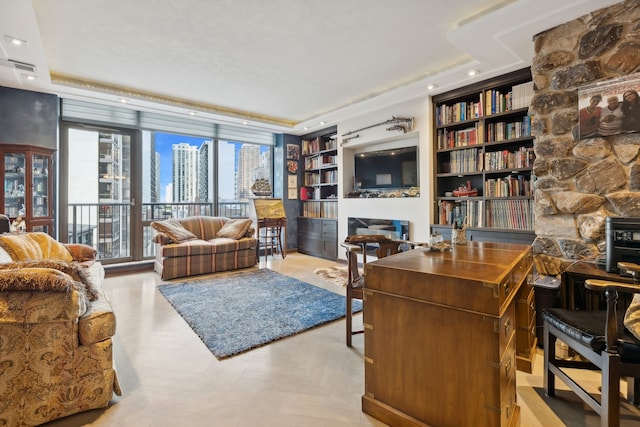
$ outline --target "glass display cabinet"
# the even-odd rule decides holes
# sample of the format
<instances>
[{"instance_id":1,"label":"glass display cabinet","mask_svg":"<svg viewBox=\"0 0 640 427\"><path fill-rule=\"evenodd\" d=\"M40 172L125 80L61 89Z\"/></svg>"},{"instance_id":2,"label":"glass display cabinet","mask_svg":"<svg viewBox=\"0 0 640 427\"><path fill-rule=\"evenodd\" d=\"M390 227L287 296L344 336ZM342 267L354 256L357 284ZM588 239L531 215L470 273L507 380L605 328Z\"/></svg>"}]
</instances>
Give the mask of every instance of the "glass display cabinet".
<instances>
[{"instance_id":1,"label":"glass display cabinet","mask_svg":"<svg viewBox=\"0 0 640 427\"><path fill-rule=\"evenodd\" d=\"M22 145L15 145L1 144L0 149L0 157L3 186L0 196L3 202L3 213L11 218L12 223L17 217L22 217L26 224L25 231L41 231L49 234L53 234L52 171L54 151L37 147Z\"/></svg>"}]
</instances>

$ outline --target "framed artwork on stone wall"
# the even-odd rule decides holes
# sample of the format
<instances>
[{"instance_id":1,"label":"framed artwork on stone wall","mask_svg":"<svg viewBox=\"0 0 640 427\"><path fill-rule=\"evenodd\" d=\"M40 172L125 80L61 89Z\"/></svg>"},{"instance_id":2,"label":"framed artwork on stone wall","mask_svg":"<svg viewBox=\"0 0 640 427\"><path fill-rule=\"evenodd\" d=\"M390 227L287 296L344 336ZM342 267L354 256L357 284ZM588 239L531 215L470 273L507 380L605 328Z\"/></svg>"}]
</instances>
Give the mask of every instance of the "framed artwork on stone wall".
<instances>
[{"instance_id":1,"label":"framed artwork on stone wall","mask_svg":"<svg viewBox=\"0 0 640 427\"><path fill-rule=\"evenodd\" d=\"M575 130L578 139L610 136L625 133L640 132L640 99L639 95L640 87L640 72L630 75L587 85L578 88L578 99L579 123Z\"/></svg>"}]
</instances>

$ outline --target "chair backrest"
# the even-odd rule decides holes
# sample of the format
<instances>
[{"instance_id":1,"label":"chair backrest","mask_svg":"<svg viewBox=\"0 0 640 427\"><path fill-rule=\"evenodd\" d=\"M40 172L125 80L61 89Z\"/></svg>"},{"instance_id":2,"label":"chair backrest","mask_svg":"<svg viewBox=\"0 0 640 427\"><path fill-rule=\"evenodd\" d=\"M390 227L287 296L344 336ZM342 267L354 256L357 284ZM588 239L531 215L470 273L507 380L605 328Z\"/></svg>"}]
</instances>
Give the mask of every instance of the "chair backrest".
<instances>
[{"instance_id":1,"label":"chair backrest","mask_svg":"<svg viewBox=\"0 0 640 427\"><path fill-rule=\"evenodd\" d=\"M10 232L10 219L7 215L1 214L0 215L0 234Z\"/></svg>"},{"instance_id":2,"label":"chair backrest","mask_svg":"<svg viewBox=\"0 0 640 427\"><path fill-rule=\"evenodd\" d=\"M357 254L358 250L353 249L348 251L347 252L348 270L349 280L349 284L353 285L357 283L361 280L361 275L358 267L358 263Z\"/></svg>"}]
</instances>

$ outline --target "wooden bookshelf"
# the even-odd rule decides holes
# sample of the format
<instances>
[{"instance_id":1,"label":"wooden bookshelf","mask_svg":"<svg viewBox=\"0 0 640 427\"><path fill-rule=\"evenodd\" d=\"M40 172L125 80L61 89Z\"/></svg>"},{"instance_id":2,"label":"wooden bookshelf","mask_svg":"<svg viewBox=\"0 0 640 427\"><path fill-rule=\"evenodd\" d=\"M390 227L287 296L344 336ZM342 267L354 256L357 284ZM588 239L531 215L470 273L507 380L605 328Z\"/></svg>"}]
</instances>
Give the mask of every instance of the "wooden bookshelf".
<instances>
[{"instance_id":1,"label":"wooden bookshelf","mask_svg":"<svg viewBox=\"0 0 640 427\"><path fill-rule=\"evenodd\" d=\"M301 198L301 212L298 221L298 251L304 253L329 259L337 259L337 229L338 207L338 165L337 128L333 127L301 138L301 160L302 178L300 200Z\"/></svg>"},{"instance_id":2,"label":"wooden bookshelf","mask_svg":"<svg viewBox=\"0 0 640 427\"><path fill-rule=\"evenodd\" d=\"M486 240L528 242L534 240L533 163L535 159L528 106L533 92L530 69L527 68L439 95L433 97L435 140L435 205L432 227L441 230L452 227L453 222L464 223L473 237L472 228L481 231L476 234ZM489 231L497 233L492 236Z\"/></svg>"}]
</instances>

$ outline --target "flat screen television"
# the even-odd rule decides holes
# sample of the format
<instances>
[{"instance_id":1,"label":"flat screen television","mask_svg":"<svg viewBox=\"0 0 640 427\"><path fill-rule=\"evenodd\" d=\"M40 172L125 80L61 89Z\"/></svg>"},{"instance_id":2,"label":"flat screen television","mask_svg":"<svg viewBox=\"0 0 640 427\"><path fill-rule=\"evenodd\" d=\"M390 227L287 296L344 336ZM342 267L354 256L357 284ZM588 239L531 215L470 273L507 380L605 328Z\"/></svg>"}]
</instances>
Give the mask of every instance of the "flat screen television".
<instances>
[{"instance_id":1,"label":"flat screen television","mask_svg":"<svg viewBox=\"0 0 640 427\"><path fill-rule=\"evenodd\" d=\"M365 190L400 189L418 186L418 151L416 146L407 147L360 153L355 154L355 184L356 190Z\"/></svg>"}]
</instances>

